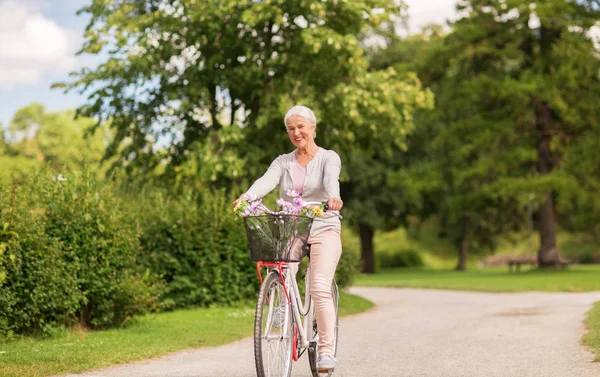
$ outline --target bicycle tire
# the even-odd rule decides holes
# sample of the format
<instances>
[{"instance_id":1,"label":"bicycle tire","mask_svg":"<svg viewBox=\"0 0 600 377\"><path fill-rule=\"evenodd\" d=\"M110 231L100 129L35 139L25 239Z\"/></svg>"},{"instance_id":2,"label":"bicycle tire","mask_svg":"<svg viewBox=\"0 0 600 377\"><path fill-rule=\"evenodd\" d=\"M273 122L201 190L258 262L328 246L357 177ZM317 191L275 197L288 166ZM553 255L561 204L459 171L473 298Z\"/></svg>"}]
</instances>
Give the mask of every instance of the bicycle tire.
<instances>
[{"instance_id":1,"label":"bicycle tire","mask_svg":"<svg viewBox=\"0 0 600 377\"><path fill-rule=\"evenodd\" d=\"M311 342L308 351L309 361L311 372L313 377L329 377L332 375L333 371L326 373L319 373L317 369L318 350L318 346L317 342ZM334 356L337 356L338 336L339 321L338 314L338 310L339 294L337 285L334 278L332 285L332 295L334 303L335 314L334 343L333 347L334 349ZM313 333L314 335L318 334L318 326L317 328L316 317L313 323Z\"/></svg>"},{"instance_id":2,"label":"bicycle tire","mask_svg":"<svg viewBox=\"0 0 600 377\"><path fill-rule=\"evenodd\" d=\"M256 373L258 377L291 377L293 358L293 322L291 309L287 303L283 285L279 273L275 271L271 271L265 278L260 288L256 307L254 329L254 346ZM287 332L282 325L277 326L274 314L282 302L286 307L280 323L283 323L285 316L288 316L288 321ZM270 355L271 349L280 349L277 353L283 357L281 361L274 363L276 355ZM280 337L280 340L274 339L269 340L264 337L269 336L275 338ZM268 314L270 310L272 314L270 320Z\"/></svg>"}]
</instances>

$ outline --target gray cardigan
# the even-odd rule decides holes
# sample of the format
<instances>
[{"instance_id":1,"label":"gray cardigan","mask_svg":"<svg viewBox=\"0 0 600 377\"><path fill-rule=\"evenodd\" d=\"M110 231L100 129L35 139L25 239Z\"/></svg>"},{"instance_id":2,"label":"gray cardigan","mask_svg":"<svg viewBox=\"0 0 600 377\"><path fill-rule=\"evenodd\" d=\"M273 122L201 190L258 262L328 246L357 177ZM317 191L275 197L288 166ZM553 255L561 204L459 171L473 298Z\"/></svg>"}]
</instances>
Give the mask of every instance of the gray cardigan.
<instances>
[{"instance_id":1,"label":"gray cardigan","mask_svg":"<svg viewBox=\"0 0 600 377\"><path fill-rule=\"evenodd\" d=\"M313 158L307 165L307 173L303 188L302 200L309 202L325 202L331 198L340 198L339 179L341 168L341 161L339 155L334 151L320 148ZM270 192L278 185L280 186L280 198L291 202L292 198L286 192L294 189L292 177L293 152L279 156L272 162L265 174L254 183L246 193L250 197L262 198ZM321 217L315 218L310 235L316 235L329 228L341 230L340 215L338 211L328 211Z\"/></svg>"}]
</instances>

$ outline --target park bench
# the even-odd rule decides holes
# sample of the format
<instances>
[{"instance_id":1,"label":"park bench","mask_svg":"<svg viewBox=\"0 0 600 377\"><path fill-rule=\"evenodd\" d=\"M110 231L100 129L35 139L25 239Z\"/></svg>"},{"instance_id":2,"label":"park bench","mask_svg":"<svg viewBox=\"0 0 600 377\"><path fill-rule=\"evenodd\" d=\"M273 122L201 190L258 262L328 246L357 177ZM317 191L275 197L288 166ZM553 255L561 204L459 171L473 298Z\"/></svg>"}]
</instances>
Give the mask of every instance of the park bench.
<instances>
[{"instance_id":1,"label":"park bench","mask_svg":"<svg viewBox=\"0 0 600 377\"><path fill-rule=\"evenodd\" d=\"M533 256L514 256L507 260L507 264L511 273L514 269L515 272L521 271L520 270L521 265L529 265L533 267L537 266L537 257Z\"/></svg>"},{"instance_id":2,"label":"park bench","mask_svg":"<svg viewBox=\"0 0 600 377\"><path fill-rule=\"evenodd\" d=\"M520 272L520 265L530 265L533 269L533 267L537 266L537 256L514 256L507 260L507 264L509 268L509 271L513 272L513 267L515 272ZM559 263L558 262L560 268L566 268L572 261L560 258Z\"/></svg>"}]
</instances>

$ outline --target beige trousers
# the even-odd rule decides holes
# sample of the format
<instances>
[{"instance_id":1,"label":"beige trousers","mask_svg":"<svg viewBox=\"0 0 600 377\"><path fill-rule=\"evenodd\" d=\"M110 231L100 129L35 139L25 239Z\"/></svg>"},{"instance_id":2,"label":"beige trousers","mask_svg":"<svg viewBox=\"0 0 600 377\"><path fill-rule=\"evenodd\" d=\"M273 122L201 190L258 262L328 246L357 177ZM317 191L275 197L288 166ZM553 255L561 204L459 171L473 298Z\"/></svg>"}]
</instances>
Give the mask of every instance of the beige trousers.
<instances>
[{"instance_id":1,"label":"beige trousers","mask_svg":"<svg viewBox=\"0 0 600 377\"><path fill-rule=\"evenodd\" d=\"M340 231L336 229L328 229L318 234L309 238L308 243L311 244L310 261L310 271L311 293L315 306L316 319L319 333L319 355L323 355L328 354L333 356L334 352L333 345L335 325L335 311L331 288L332 283L334 276L342 251L342 247L340 235Z\"/></svg>"}]
</instances>

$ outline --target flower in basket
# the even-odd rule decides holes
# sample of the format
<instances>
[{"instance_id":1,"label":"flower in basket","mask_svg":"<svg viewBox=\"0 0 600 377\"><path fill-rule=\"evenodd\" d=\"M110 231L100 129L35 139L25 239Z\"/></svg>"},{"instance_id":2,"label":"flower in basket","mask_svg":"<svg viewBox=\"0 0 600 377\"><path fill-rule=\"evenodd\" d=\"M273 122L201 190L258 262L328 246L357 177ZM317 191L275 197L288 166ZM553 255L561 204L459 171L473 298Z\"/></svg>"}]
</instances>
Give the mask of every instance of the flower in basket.
<instances>
[{"instance_id":1,"label":"flower in basket","mask_svg":"<svg viewBox=\"0 0 600 377\"><path fill-rule=\"evenodd\" d=\"M286 201L282 199L278 199L277 203L282 209L283 212L291 215L313 217L311 218L323 216L324 212L324 205L315 206L307 204L302 198L301 195L294 190L288 190L287 193L288 196L292 197L292 203Z\"/></svg>"},{"instance_id":2,"label":"flower in basket","mask_svg":"<svg viewBox=\"0 0 600 377\"><path fill-rule=\"evenodd\" d=\"M234 208L234 212L237 218L242 217L255 216L259 216L264 212L264 208L262 204L262 199L250 198L249 197L248 201L239 201Z\"/></svg>"},{"instance_id":3,"label":"flower in basket","mask_svg":"<svg viewBox=\"0 0 600 377\"><path fill-rule=\"evenodd\" d=\"M316 206L312 208L312 212L315 216L320 217L324 215L323 208L320 206Z\"/></svg>"},{"instance_id":4,"label":"flower in basket","mask_svg":"<svg viewBox=\"0 0 600 377\"><path fill-rule=\"evenodd\" d=\"M292 202L286 201L285 199L281 198L276 201L277 205L280 207L280 211L276 212L271 212L263 205L262 200L255 197L247 199L249 201L239 201L234 208L234 211L236 218L263 215L265 212L274 215L281 215L304 216L313 218L324 216L324 204L316 206L307 204L302 198L301 195L294 190L289 190L286 194L292 198Z\"/></svg>"}]
</instances>

